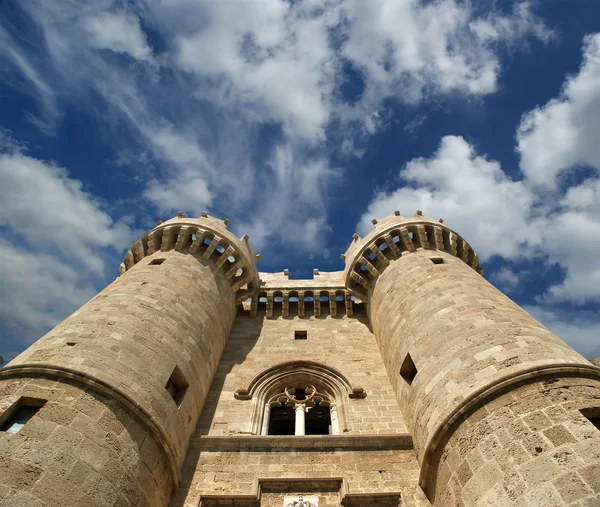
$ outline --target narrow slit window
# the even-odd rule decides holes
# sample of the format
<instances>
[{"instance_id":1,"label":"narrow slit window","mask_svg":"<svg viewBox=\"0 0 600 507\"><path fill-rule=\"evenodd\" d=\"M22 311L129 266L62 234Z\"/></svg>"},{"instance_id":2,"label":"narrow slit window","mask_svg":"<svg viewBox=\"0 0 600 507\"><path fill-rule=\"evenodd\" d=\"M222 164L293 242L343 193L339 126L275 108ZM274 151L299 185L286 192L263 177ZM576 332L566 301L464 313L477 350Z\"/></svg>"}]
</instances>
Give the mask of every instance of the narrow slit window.
<instances>
[{"instance_id":1,"label":"narrow slit window","mask_svg":"<svg viewBox=\"0 0 600 507\"><path fill-rule=\"evenodd\" d=\"M150 263L150 265L158 265L162 264L165 260L165 258L156 258L158 259L153 259Z\"/></svg>"},{"instance_id":2,"label":"narrow slit window","mask_svg":"<svg viewBox=\"0 0 600 507\"><path fill-rule=\"evenodd\" d=\"M592 423L596 428L596 429L600 430L600 407L596 408L586 409L581 410L582 415L588 419L588 421Z\"/></svg>"},{"instance_id":3,"label":"narrow slit window","mask_svg":"<svg viewBox=\"0 0 600 507\"><path fill-rule=\"evenodd\" d=\"M294 339L297 340L307 340L307 330L296 330L294 333Z\"/></svg>"},{"instance_id":4,"label":"narrow slit window","mask_svg":"<svg viewBox=\"0 0 600 507\"><path fill-rule=\"evenodd\" d=\"M46 402L47 400L32 398L21 398L10 408L3 414L7 417L0 425L0 431L12 434L18 433L25 425L40 409Z\"/></svg>"},{"instance_id":5,"label":"narrow slit window","mask_svg":"<svg viewBox=\"0 0 600 507\"><path fill-rule=\"evenodd\" d=\"M443 258L439 257L431 257L430 259L433 264L443 264L444 262Z\"/></svg>"},{"instance_id":6,"label":"narrow slit window","mask_svg":"<svg viewBox=\"0 0 600 507\"><path fill-rule=\"evenodd\" d=\"M411 354L407 354L404 360L400 369L400 374L405 381L410 385L411 385L418 372L418 371L410 355Z\"/></svg>"},{"instance_id":7,"label":"narrow slit window","mask_svg":"<svg viewBox=\"0 0 600 507\"><path fill-rule=\"evenodd\" d=\"M180 369L176 366L167 383L165 387L167 391L178 407L180 406L182 402L186 392L189 385L183 374Z\"/></svg>"}]
</instances>

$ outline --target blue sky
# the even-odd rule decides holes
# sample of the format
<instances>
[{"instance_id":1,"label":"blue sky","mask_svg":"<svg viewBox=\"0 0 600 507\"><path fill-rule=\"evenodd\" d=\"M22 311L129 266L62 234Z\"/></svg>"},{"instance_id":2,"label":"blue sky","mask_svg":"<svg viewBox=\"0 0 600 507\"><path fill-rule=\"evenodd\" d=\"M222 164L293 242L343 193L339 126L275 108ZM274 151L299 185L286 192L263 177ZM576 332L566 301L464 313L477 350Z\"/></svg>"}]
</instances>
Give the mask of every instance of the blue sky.
<instances>
[{"instance_id":1,"label":"blue sky","mask_svg":"<svg viewBox=\"0 0 600 507\"><path fill-rule=\"evenodd\" d=\"M125 250L159 219L171 218L179 209L195 217L202 211L231 220L230 227L240 236L247 233L261 255L260 271L290 270L292 278L310 277L314 267L326 272L344 269L340 257L354 234L369 231L371 221L397 210L410 217L417 208L461 233L477 250L487 278L588 358L600 354L600 266L596 260L600 247L600 3L595 0L496 1L428 0L211 0L103 1L8 0L0 4L0 317L0 353L9 360L113 280Z\"/></svg>"}]
</instances>

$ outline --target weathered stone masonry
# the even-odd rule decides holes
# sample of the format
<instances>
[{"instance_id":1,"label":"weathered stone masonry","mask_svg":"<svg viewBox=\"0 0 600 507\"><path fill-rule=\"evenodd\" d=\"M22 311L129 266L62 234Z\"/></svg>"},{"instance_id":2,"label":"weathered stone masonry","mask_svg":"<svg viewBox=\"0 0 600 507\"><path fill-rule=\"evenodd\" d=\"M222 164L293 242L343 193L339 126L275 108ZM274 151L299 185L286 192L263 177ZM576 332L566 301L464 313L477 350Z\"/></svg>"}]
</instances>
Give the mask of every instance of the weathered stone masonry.
<instances>
[{"instance_id":1,"label":"weathered stone masonry","mask_svg":"<svg viewBox=\"0 0 600 507\"><path fill-rule=\"evenodd\" d=\"M159 225L134 243L121 266L121 277L0 371L0 428L6 429L22 408L32 406L34 414L18 430L0 431L0 506L132 506L277 505L303 495L322 505L509 506L600 505L600 371L487 282L471 245L444 224L418 213L410 219L397 214L378 221L365 239L356 235L344 256L345 272L315 273L312 280L290 280L287 273L258 273L257 257L246 236L239 240L227 230L228 222L205 215L197 219L177 217Z\"/></svg>"}]
</instances>

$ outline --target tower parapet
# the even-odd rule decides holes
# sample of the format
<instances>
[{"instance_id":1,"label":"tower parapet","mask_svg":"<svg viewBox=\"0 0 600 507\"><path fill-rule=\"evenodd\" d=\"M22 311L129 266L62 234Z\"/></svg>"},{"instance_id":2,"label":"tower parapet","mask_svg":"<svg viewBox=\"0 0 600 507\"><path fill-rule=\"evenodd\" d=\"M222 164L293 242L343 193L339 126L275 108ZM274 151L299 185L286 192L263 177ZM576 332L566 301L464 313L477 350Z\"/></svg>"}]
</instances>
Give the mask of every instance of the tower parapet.
<instances>
[{"instance_id":1,"label":"tower parapet","mask_svg":"<svg viewBox=\"0 0 600 507\"><path fill-rule=\"evenodd\" d=\"M467 428L466 416L507 390L523 383L541 382L548 377L576 377L600 379L600 371L483 278L477 255L465 240L440 222L424 216L418 211L413 218L404 218L397 212L393 216L373 221L375 229L361 239L357 234L343 258L346 262L345 281L348 290L367 302L369 319L405 420L412 432L418 458L421 464L421 485L433 499L437 474L442 473L443 480L439 481L442 495L456 495L440 501L440 505L455 505L461 497L460 479L452 492L448 492L449 478L457 476L456 463L444 462L443 474L441 464L445 442L458 427ZM479 443L475 437L472 447L476 448ZM582 418L578 411L572 418ZM510 437L518 441L523 435Z\"/></svg>"},{"instance_id":2,"label":"tower parapet","mask_svg":"<svg viewBox=\"0 0 600 507\"><path fill-rule=\"evenodd\" d=\"M444 225L442 219L435 220L422 215L420 210L411 218L402 217L398 211L394 215L378 220L373 220L374 228L363 239L356 233L352 242L342 257L346 264L344 275L346 286L357 297L367 301L370 292L379 275L392 261L421 249L443 251L458 258L478 273L483 274L478 258L471 246L458 234Z\"/></svg>"},{"instance_id":3,"label":"tower parapet","mask_svg":"<svg viewBox=\"0 0 600 507\"><path fill-rule=\"evenodd\" d=\"M153 229L139 238L127 252L124 259L119 268L121 275L148 256L158 252L175 251L195 255L200 254L204 260L213 262L215 267L221 270L226 277L231 283L232 289L239 300L253 293L259 284L258 272L256 268L256 263L260 258L251 245L247 234L239 239L226 229L229 223L229 219L221 220L210 216L204 211L202 216L194 219L185 217L183 213L165 222L161 222ZM246 290L240 291L244 286Z\"/></svg>"},{"instance_id":4,"label":"tower parapet","mask_svg":"<svg viewBox=\"0 0 600 507\"><path fill-rule=\"evenodd\" d=\"M261 282L257 297L253 298L250 307L250 316L255 317L259 311L259 307L262 307L267 318L271 318L280 314L284 318L296 316L302 318L309 317L313 315L317 318L328 315L334 317L345 314L348 318L353 316L355 302L351 299L351 294L346 290L343 279L343 272L321 272L317 269L313 269L313 279L305 280L289 280L289 273L287 269L282 273L259 273ZM281 309L277 311L279 304Z\"/></svg>"}]
</instances>

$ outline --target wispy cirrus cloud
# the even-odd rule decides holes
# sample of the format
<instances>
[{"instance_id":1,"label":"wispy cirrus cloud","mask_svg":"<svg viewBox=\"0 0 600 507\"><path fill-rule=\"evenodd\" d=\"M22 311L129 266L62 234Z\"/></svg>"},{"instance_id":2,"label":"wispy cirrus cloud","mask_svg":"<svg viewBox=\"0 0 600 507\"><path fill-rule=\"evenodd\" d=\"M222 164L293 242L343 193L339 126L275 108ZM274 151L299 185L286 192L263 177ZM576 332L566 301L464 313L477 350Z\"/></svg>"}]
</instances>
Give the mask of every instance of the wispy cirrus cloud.
<instances>
[{"instance_id":1,"label":"wispy cirrus cloud","mask_svg":"<svg viewBox=\"0 0 600 507\"><path fill-rule=\"evenodd\" d=\"M46 134L52 135L62 117L57 94L52 84L47 81L47 77L39 71L45 67L37 57L33 57L24 50L14 36L0 24L0 61L7 69L2 74L2 80L10 86L27 91L39 103L39 111L25 111L24 115L27 120Z\"/></svg>"},{"instance_id":2,"label":"wispy cirrus cloud","mask_svg":"<svg viewBox=\"0 0 600 507\"><path fill-rule=\"evenodd\" d=\"M319 250L323 240L313 225L326 223L326 203L333 187L340 181L340 171L328 164L331 151L347 152L353 136L377 130L388 99L414 103L449 94L480 96L495 92L501 69L499 47L518 48L530 36L546 41L550 33L533 13L529 2L517 2L514 12L476 12L469 3L449 0L432 3L387 0L368 5L354 0L284 2L277 0L260 0L235 3L180 0L173 2L136 2L125 6L108 1L84 1L46 2L40 0L22 4L30 20L43 35L40 44L45 47L53 70L51 82L68 91L68 100L88 103L104 121L119 129L130 129L120 148L150 153L155 160L142 195L164 212L172 212L184 206L193 214L209 206L216 213L222 212L218 205L228 199L228 215L242 219L251 214L254 223L269 223L261 237L280 240L289 225L298 232L296 247ZM329 138L327 128L333 122L342 122L345 140ZM269 202L253 202L257 190L273 199ZM344 84L355 80L355 96L349 97ZM316 194L287 190L291 187L312 189ZM172 209L176 195L182 196L182 204ZM289 209L304 209L303 215L290 213ZM192 181L193 191L183 188ZM261 176L272 171L273 179Z\"/></svg>"},{"instance_id":3,"label":"wispy cirrus cloud","mask_svg":"<svg viewBox=\"0 0 600 507\"><path fill-rule=\"evenodd\" d=\"M105 258L114 256L128 246L140 232L133 229L126 220L113 220L104 209L103 202L84 190L81 181L71 177L65 169L55 164L31 157L6 131L0 131L0 245L0 277L3 281L0 290L0 333L3 337L4 357L9 360L12 352L6 349L11 341L16 349L34 340L92 297L111 277L105 277Z\"/></svg>"},{"instance_id":4,"label":"wispy cirrus cloud","mask_svg":"<svg viewBox=\"0 0 600 507\"><path fill-rule=\"evenodd\" d=\"M149 46L145 35L140 26L139 19L136 15L130 14L123 12L99 12L101 13L82 19L82 25L89 37L89 44L92 48L108 50L118 53L122 53L127 54L133 58L140 60L151 60L152 56L152 50Z\"/></svg>"}]
</instances>

